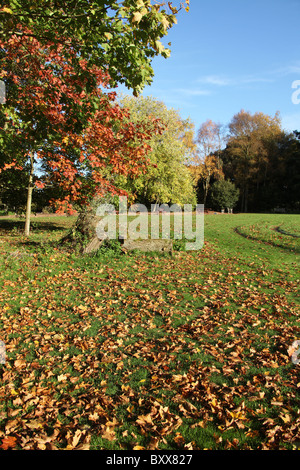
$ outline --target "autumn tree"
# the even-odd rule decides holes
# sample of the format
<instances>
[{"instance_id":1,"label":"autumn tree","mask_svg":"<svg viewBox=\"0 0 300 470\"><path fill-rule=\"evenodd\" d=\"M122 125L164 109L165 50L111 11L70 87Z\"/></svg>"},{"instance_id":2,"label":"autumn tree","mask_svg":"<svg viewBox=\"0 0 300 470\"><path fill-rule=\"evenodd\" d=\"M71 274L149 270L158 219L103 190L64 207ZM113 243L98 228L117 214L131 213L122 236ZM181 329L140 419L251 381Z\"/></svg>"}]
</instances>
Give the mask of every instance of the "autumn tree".
<instances>
[{"instance_id":1,"label":"autumn tree","mask_svg":"<svg viewBox=\"0 0 300 470\"><path fill-rule=\"evenodd\" d=\"M26 232L28 234L32 190L34 185L34 167L36 155L47 146L48 158L55 147L54 155L61 155L61 162L65 157L67 144L77 149L77 163L83 164L83 155L78 161L78 155L82 150L83 141L78 140L78 134L88 135L84 127L93 125L91 119L104 115L99 111L103 103L97 91L99 86L106 87L121 82L133 89L135 94L152 81L153 72L150 61L157 55L169 57L170 51L159 42L176 21L176 15L181 8L188 8L188 1L177 8L169 1L167 10L158 2L128 0L117 3L111 0L90 2L85 0L63 2L43 0L39 2L17 1L12 0L3 2L0 9L1 24L0 31L1 63L1 76L4 80L8 95L8 102L0 117L4 144L2 150L8 159L2 170L18 164L24 165L24 159L29 162ZM56 165L56 170L61 166L64 176L73 183L70 160ZM77 134L76 141L67 134L72 129ZM82 184L77 181L72 187L73 194ZM72 84L68 83L68 75L71 71ZM107 128L111 118L106 116L105 120ZM33 100L31 105L26 94ZM73 91L68 91L70 85Z\"/></svg>"},{"instance_id":2,"label":"autumn tree","mask_svg":"<svg viewBox=\"0 0 300 470\"><path fill-rule=\"evenodd\" d=\"M257 193L262 184L265 184L269 169L271 168L270 160L272 153L274 143L282 134L281 123L280 118L277 112L274 117L258 112L252 115L248 112L242 110L234 116L229 125L229 135L227 147L227 160L226 167L231 166L231 175L241 192L241 208L243 212L248 212L249 192L249 186L255 184Z\"/></svg>"},{"instance_id":3,"label":"autumn tree","mask_svg":"<svg viewBox=\"0 0 300 470\"><path fill-rule=\"evenodd\" d=\"M201 186L203 191L203 203L206 204L208 192L213 178L218 179L223 177L222 165L222 161L220 158L220 152L224 141L222 125L216 123L211 120L208 120L202 124L198 130L196 141L198 148L198 152L195 154L190 166L192 172L194 176L194 181L197 186Z\"/></svg>"},{"instance_id":4,"label":"autumn tree","mask_svg":"<svg viewBox=\"0 0 300 470\"><path fill-rule=\"evenodd\" d=\"M92 194L103 194L106 190L115 191L115 186L106 176L108 169L110 173L129 174L137 174L145 163L146 154L149 149L147 141L150 137L139 124L134 125L130 122L129 115L115 102L116 94L103 91L109 87L109 75L96 66L87 71L87 61L80 59L72 48L51 42L43 45L28 33L24 36L13 35L7 43L0 43L2 51L2 69L0 77L5 79L8 91L6 104L1 106L0 112L2 153L6 156L3 162L2 170L28 167L28 191L25 232L28 236L32 192L34 185L43 186L43 181L37 179L34 173L36 165L50 169L53 180L64 190L64 196L60 202L66 209L71 209L73 200L85 205ZM88 171L90 175L89 181L86 177Z\"/></svg>"},{"instance_id":5,"label":"autumn tree","mask_svg":"<svg viewBox=\"0 0 300 470\"><path fill-rule=\"evenodd\" d=\"M198 130L196 142L197 142L199 151L200 158L204 158L209 155L213 154L218 155L223 146L224 140L224 132L223 127L220 123L216 123L211 120L207 120L202 124Z\"/></svg>"},{"instance_id":6,"label":"autumn tree","mask_svg":"<svg viewBox=\"0 0 300 470\"><path fill-rule=\"evenodd\" d=\"M199 188L200 184L202 186L203 200L203 204L206 205L207 198L208 194L211 184L213 178L217 180L223 177L223 173L222 168L219 157L213 155L209 155L204 158L203 162L199 164L198 168L196 169L197 173L196 172L197 178L197 184Z\"/></svg>"},{"instance_id":7,"label":"autumn tree","mask_svg":"<svg viewBox=\"0 0 300 470\"><path fill-rule=\"evenodd\" d=\"M152 97L145 97L141 96L137 98L128 96L124 96L121 100L121 104L124 108L129 110L130 118L136 123L142 123L147 127L152 124L153 119L158 119L162 129L161 133L152 134L152 137L149 142L151 149L149 155L150 163L147 167L147 171L140 174L137 179L127 178L124 186L132 191L135 194L138 201L148 205L153 204L171 203L182 205L186 203L196 204L196 200L191 177L187 167L187 163L191 153L194 149L193 139L191 137L194 131L194 126L189 119L182 119L177 111L173 109L169 109L164 103Z\"/></svg>"}]
</instances>

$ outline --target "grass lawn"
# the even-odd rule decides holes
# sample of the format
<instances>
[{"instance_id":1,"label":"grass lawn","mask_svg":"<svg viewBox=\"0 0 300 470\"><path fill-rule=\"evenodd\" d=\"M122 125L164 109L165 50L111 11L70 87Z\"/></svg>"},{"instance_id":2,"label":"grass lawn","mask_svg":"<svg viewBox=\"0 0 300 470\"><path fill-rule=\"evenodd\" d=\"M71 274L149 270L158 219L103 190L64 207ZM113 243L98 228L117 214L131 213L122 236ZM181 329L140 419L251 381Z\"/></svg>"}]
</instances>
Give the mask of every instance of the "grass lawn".
<instances>
[{"instance_id":1,"label":"grass lawn","mask_svg":"<svg viewBox=\"0 0 300 470\"><path fill-rule=\"evenodd\" d=\"M32 234L28 242L22 235L24 222L14 218L0 218L0 339L5 344L6 360L0 367L0 447L20 449L166 449L170 450L215 449L296 449L300 447L300 366L291 360L291 344L300 338L299 307L299 215L205 214L205 245L200 251L176 251L171 255L135 253L125 254L109 250L96 256L84 256L64 251L54 245L75 220L71 217L33 217Z\"/></svg>"}]
</instances>

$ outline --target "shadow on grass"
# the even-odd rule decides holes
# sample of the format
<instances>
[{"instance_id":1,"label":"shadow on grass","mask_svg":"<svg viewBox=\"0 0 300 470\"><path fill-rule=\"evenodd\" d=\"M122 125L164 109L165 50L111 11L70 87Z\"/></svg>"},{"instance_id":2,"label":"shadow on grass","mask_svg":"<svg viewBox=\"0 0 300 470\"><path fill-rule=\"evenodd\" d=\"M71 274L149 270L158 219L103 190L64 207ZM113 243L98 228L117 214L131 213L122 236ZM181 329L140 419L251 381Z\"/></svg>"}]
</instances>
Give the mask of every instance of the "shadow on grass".
<instances>
[{"instance_id":1,"label":"shadow on grass","mask_svg":"<svg viewBox=\"0 0 300 470\"><path fill-rule=\"evenodd\" d=\"M276 243L270 240L271 241L262 240L245 233L243 233L240 227L236 227L232 230L234 230L234 232L243 237L250 240L255 241L255 242L264 244L285 250L291 252L296 253L300 253L300 248L296 247L290 247L284 244L278 243Z\"/></svg>"},{"instance_id":2,"label":"shadow on grass","mask_svg":"<svg viewBox=\"0 0 300 470\"><path fill-rule=\"evenodd\" d=\"M53 222L38 221L32 220L30 228L31 232L54 231L61 231L67 228L62 224L53 223ZM20 220L6 219L4 220L0 220L0 230L11 232L12 230L23 231L25 226L25 220Z\"/></svg>"},{"instance_id":3,"label":"shadow on grass","mask_svg":"<svg viewBox=\"0 0 300 470\"><path fill-rule=\"evenodd\" d=\"M300 235L299 235L285 231L285 230L280 228L280 226L276 227L275 226L274 231L275 231L281 234L295 238L300 238Z\"/></svg>"},{"instance_id":4,"label":"shadow on grass","mask_svg":"<svg viewBox=\"0 0 300 470\"><path fill-rule=\"evenodd\" d=\"M8 244L15 249L21 249L31 252L43 254L49 252L58 247L61 240L67 231L70 230L70 226L63 221L41 220L31 220L30 231L30 237L26 237L24 233L25 223L25 219L19 219L8 218L6 219L0 219L0 237L5 240L6 236Z\"/></svg>"}]
</instances>

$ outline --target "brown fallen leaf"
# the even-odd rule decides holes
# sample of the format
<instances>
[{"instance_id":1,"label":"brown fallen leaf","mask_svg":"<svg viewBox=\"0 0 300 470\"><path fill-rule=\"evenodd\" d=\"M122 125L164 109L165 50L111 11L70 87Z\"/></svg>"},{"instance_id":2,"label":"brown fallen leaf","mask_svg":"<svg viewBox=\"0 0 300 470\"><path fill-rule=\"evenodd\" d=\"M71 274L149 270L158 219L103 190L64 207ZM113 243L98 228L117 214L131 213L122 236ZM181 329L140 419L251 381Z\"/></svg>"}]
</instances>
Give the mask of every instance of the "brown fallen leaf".
<instances>
[{"instance_id":1,"label":"brown fallen leaf","mask_svg":"<svg viewBox=\"0 0 300 470\"><path fill-rule=\"evenodd\" d=\"M26 363L27 364L25 360L19 359L14 361L14 366L18 369L20 369L26 367Z\"/></svg>"},{"instance_id":2,"label":"brown fallen leaf","mask_svg":"<svg viewBox=\"0 0 300 470\"><path fill-rule=\"evenodd\" d=\"M7 436L2 439L2 443L0 446L0 448L4 450L8 450L8 449L16 447L17 442L17 438L13 436Z\"/></svg>"},{"instance_id":3,"label":"brown fallen leaf","mask_svg":"<svg viewBox=\"0 0 300 470\"><path fill-rule=\"evenodd\" d=\"M105 427L104 431L101 435L101 437L110 441L112 441L116 439L116 435L115 431L111 428L109 427Z\"/></svg>"},{"instance_id":4,"label":"brown fallen leaf","mask_svg":"<svg viewBox=\"0 0 300 470\"><path fill-rule=\"evenodd\" d=\"M13 419L15 420L11 420L6 423L5 428L6 433L11 432L13 432L19 426L20 420L18 419Z\"/></svg>"},{"instance_id":5,"label":"brown fallen leaf","mask_svg":"<svg viewBox=\"0 0 300 470\"><path fill-rule=\"evenodd\" d=\"M63 382L67 380L68 378L68 376L63 374L59 375L57 377L58 382Z\"/></svg>"},{"instance_id":6,"label":"brown fallen leaf","mask_svg":"<svg viewBox=\"0 0 300 470\"><path fill-rule=\"evenodd\" d=\"M77 430L76 430L75 434L72 440L72 444L73 448L75 448L79 442L82 434L82 433L79 429Z\"/></svg>"},{"instance_id":7,"label":"brown fallen leaf","mask_svg":"<svg viewBox=\"0 0 300 470\"><path fill-rule=\"evenodd\" d=\"M39 429L43 429L43 423L37 419L36 419L25 423L25 426L30 429L33 430Z\"/></svg>"},{"instance_id":8,"label":"brown fallen leaf","mask_svg":"<svg viewBox=\"0 0 300 470\"><path fill-rule=\"evenodd\" d=\"M183 437L180 433L181 432L177 432L175 437L174 440L178 446L183 446L185 443L185 441Z\"/></svg>"}]
</instances>

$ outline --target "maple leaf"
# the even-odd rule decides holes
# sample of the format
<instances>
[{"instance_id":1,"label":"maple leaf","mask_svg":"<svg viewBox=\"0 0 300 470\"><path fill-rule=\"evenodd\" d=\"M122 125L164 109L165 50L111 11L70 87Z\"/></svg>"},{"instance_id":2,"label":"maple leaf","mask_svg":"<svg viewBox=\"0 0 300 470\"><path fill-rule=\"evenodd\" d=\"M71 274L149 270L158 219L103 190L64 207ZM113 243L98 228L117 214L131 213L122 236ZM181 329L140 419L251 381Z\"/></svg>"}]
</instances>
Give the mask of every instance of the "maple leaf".
<instances>
[{"instance_id":1,"label":"maple leaf","mask_svg":"<svg viewBox=\"0 0 300 470\"><path fill-rule=\"evenodd\" d=\"M45 187L45 183L44 183L40 181L36 181L35 184L37 188L42 189Z\"/></svg>"},{"instance_id":2,"label":"maple leaf","mask_svg":"<svg viewBox=\"0 0 300 470\"><path fill-rule=\"evenodd\" d=\"M110 441L112 441L116 439L116 434L112 427L104 426L104 430L101 435L101 437Z\"/></svg>"},{"instance_id":3,"label":"maple leaf","mask_svg":"<svg viewBox=\"0 0 300 470\"><path fill-rule=\"evenodd\" d=\"M2 439L2 443L0 446L3 450L7 450L16 447L17 443L17 438L13 436L7 436Z\"/></svg>"}]
</instances>

